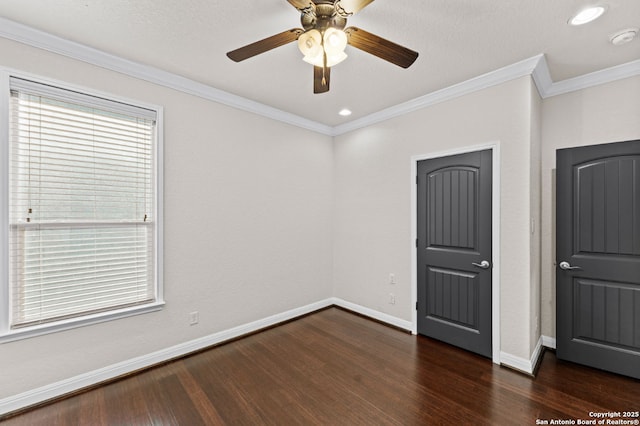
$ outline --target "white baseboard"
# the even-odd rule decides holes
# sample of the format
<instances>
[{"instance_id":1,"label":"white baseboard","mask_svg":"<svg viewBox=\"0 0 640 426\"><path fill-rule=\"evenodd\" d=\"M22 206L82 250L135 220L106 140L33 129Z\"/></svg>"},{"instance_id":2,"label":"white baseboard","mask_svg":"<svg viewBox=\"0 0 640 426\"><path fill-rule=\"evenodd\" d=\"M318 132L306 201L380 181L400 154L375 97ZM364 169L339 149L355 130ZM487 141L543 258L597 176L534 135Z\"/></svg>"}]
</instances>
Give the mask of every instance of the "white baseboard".
<instances>
[{"instance_id":1,"label":"white baseboard","mask_svg":"<svg viewBox=\"0 0 640 426\"><path fill-rule=\"evenodd\" d=\"M532 354L530 359L523 358L504 352L500 352L500 362L504 365L527 374L533 375L539 359L542 354L543 344L543 338L540 337Z\"/></svg>"},{"instance_id":2,"label":"white baseboard","mask_svg":"<svg viewBox=\"0 0 640 426\"><path fill-rule=\"evenodd\" d=\"M365 316L382 322L411 332L412 328L412 323L409 321L403 320L394 316L371 309L339 298L333 297L332 301L334 305L338 306Z\"/></svg>"},{"instance_id":3,"label":"white baseboard","mask_svg":"<svg viewBox=\"0 0 640 426\"><path fill-rule=\"evenodd\" d=\"M538 363L543 351L543 347L551 347L555 348L555 338L551 338L546 336L541 336L536 345L530 359L523 358L504 352L500 352L500 364L504 365L510 368L532 375ZM334 305L341 307L371 318L411 332L412 328L412 323L384 313L338 298L333 297L332 301Z\"/></svg>"},{"instance_id":4,"label":"white baseboard","mask_svg":"<svg viewBox=\"0 0 640 426\"><path fill-rule=\"evenodd\" d=\"M106 381L209 347L298 317L324 308L334 304L334 300L330 298L259 320L161 350L73 377L12 396L0 400L0 415L19 410Z\"/></svg>"},{"instance_id":5,"label":"white baseboard","mask_svg":"<svg viewBox=\"0 0 640 426\"><path fill-rule=\"evenodd\" d=\"M541 335L542 341L542 345L545 347L553 349L556 349L556 338L543 335L542 337Z\"/></svg>"},{"instance_id":6,"label":"white baseboard","mask_svg":"<svg viewBox=\"0 0 640 426\"><path fill-rule=\"evenodd\" d=\"M94 385L212 346L301 316L333 305L344 308L370 318L411 332L413 326L411 322L400 318L338 298L333 297L249 323L135 358L28 391L20 394L0 399L0 415L5 414L47 401L79 390ZM502 364L529 374L532 374L542 350L543 340L552 339L555 348L555 339L543 337L539 340L530 360L520 358L504 352L500 352L500 360Z\"/></svg>"}]
</instances>

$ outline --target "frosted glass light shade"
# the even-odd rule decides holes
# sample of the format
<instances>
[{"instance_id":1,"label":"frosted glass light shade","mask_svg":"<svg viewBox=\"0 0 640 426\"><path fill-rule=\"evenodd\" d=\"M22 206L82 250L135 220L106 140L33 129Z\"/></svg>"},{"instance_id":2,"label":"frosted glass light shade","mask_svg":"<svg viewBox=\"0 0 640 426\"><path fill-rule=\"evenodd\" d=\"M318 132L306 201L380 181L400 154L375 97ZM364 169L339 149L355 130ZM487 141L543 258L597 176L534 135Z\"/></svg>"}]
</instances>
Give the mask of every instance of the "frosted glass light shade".
<instances>
[{"instance_id":1,"label":"frosted glass light shade","mask_svg":"<svg viewBox=\"0 0 640 426\"><path fill-rule=\"evenodd\" d=\"M327 55L327 62L326 66L331 67L338 64L348 57L344 52L339 52L338 54L332 55ZM315 66L322 67L324 66L323 59L323 55L322 53L314 57L306 56L303 59L304 61L311 64Z\"/></svg>"},{"instance_id":2,"label":"frosted glass light shade","mask_svg":"<svg viewBox=\"0 0 640 426\"><path fill-rule=\"evenodd\" d=\"M343 52L346 47L347 43L347 38L346 34L342 31L335 28L328 28L324 34L324 48L327 53L331 55Z\"/></svg>"},{"instance_id":3,"label":"frosted glass light shade","mask_svg":"<svg viewBox=\"0 0 640 426\"><path fill-rule=\"evenodd\" d=\"M322 34L317 30L313 29L306 32L299 36L298 41L298 47L303 55L313 57L321 55L322 51Z\"/></svg>"}]
</instances>

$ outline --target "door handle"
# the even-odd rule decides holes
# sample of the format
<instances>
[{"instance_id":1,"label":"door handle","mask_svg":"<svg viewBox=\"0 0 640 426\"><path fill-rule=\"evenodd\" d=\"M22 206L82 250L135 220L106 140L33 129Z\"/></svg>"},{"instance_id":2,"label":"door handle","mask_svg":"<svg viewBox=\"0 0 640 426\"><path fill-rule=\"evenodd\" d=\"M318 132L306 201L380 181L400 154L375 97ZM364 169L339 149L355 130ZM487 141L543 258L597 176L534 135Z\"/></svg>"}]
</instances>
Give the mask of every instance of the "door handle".
<instances>
[{"instance_id":1,"label":"door handle","mask_svg":"<svg viewBox=\"0 0 640 426\"><path fill-rule=\"evenodd\" d=\"M482 262L478 263L473 262L472 265L483 269L487 269L490 267L490 263L488 261L484 260Z\"/></svg>"},{"instance_id":2,"label":"door handle","mask_svg":"<svg viewBox=\"0 0 640 426\"><path fill-rule=\"evenodd\" d=\"M568 262L564 261L561 261L559 265L560 269L565 270L580 270L583 268L576 266L571 266Z\"/></svg>"}]
</instances>

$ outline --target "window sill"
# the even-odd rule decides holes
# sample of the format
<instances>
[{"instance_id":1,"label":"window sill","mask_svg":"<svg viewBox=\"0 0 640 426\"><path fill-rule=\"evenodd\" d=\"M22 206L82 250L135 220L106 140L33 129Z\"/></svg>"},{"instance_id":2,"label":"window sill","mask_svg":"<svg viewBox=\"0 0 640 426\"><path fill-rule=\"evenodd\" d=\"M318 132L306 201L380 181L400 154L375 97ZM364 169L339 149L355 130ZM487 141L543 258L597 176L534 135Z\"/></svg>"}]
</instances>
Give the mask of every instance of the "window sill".
<instances>
[{"instance_id":1,"label":"window sill","mask_svg":"<svg viewBox=\"0 0 640 426\"><path fill-rule=\"evenodd\" d=\"M0 344L39 336L57 332L100 323L132 316L139 315L162 310L165 304L164 300L142 306L138 306L114 311L85 316L81 318L68 319L61 321L27 327L14 330L9 330L0 335Z\"/></svg>"}]
</instances>

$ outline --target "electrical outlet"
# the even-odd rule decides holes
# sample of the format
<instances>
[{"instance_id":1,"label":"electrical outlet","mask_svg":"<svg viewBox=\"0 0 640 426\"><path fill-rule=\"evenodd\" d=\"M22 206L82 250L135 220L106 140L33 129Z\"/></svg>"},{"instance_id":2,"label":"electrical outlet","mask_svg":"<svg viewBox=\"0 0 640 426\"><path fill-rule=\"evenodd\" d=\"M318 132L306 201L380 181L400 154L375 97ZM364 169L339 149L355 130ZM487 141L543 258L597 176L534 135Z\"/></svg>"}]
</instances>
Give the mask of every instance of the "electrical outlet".
<instances>
[{"instance_id":1,"label":"electrical outlet","mask_svg":"<svg viewBox=\"0 0 640 426\"><path fill-rule=\"evenodd\" d=\"M199 313L198 311L194 311L189 314L189 324L191 325L195 325L199 323Z\"/></svg>"},{"instance_id":2,"label":"electrical outlet","mask_svg":"<svg viewBox=\"0 0 640 426\"><path fill-rule=\"evenodd\" d=\"M389 296L389 304L395 305L396 301L396 296L392 293L390 293Z\"/></svg>"}]
</instances>

